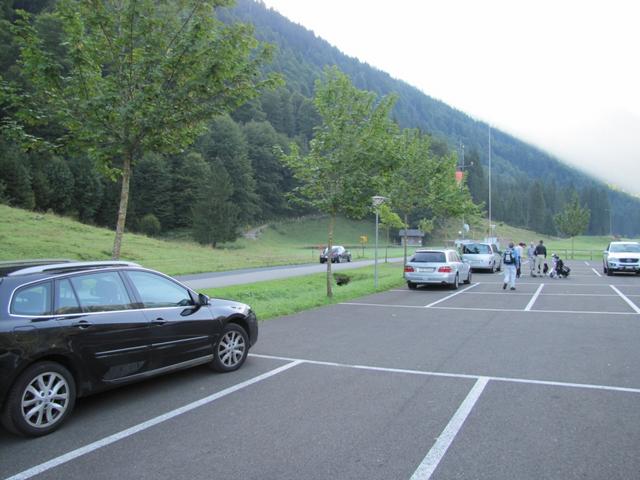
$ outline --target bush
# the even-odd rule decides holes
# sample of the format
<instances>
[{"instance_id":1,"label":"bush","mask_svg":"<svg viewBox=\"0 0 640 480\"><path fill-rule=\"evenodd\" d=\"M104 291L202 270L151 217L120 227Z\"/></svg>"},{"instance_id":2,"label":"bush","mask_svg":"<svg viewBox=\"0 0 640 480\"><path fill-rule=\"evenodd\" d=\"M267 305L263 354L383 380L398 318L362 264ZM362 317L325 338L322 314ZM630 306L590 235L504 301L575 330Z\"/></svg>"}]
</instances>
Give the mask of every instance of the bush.
<instances>
[{"instance_id":1,"label":"bush","mask_svg":"<svg viewBox=\"0 0 640 480\"><path fill-rule=\"evenodd\" d=\"M139 222L139 227L140 231L146 235L151 237L158 236L161 231L161 224L157 217L153 214L149 213L142 217L142 218Z\"/></svg>"},{"instance_id":2,"label":"bush","mask_svg":"<svg viewBox=\"0 0 640 480\"><path fill-rule=\"evenodd\" d=\"M345 274L341 273L334 273L334 278L336 282L337 285L340 286L345 285L349 283L351 279L351 277Z\"/></svg>"}]
</instances>

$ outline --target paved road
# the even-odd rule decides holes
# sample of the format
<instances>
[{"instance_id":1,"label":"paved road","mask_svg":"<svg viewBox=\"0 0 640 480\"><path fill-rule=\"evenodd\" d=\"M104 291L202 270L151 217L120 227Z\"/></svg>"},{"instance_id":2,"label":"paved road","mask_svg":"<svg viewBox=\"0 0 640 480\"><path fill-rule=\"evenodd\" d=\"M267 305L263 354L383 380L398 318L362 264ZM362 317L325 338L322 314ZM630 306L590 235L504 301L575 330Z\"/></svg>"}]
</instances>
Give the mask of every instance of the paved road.
<instances>
[{"instance_id":1,"label":"paved road","mask_svg":"<svg viewBox=\"0 0 640 480\"><path fill-rule=\"evenodd\" d=\"M260 339L242 370L228 374L213 374L206 368L196 368L80 400L73 416L62 429L45 438L22 440L0 430L0 477L51 479L68 478L114 479L236 478L243 479L410 479L419 480L636 479L640 470L640 306L640 278L633 276L603 277L586 262L571 262L573 270L570 279L522 278L515 292L501 290L502 275L476 274L473 284L455 292L442 288L398 289L261 323Z\"/></svg>"},{"instance_id":2,"label":"paved road","mask_svg":"<svg viewBox=\"0 0 640 480\"><path fill-rule=\"evenodd\" d=\"M281 266L236 270L221 272L215 272L178 276L174 277L186 285L196 290L208 288L214 288L233 285L252 283L262 281L286 278L324 272L326 271L326 264L312 264ZM332 271L339 271L357 268L374 264L374 260L363 260L354 262L335 264L332 265ZM401 262L403 258L390 258L389 262Z\"/></svg>"}]
</instances>

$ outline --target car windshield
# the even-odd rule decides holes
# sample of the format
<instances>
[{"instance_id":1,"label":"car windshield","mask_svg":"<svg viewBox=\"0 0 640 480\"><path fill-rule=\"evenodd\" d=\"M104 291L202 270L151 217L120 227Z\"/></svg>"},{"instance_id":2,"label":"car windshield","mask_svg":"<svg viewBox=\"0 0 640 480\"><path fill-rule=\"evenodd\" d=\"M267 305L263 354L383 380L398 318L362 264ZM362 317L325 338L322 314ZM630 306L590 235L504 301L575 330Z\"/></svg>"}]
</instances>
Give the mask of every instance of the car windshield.
<instances>
[{"instance_id":1,"label":"car windshield","mask_svg":"<svg viewBox=\"0 0 640 480\"><path fill-rule=\"evenodd\" d=\"M610 252L616 253L623 252L627 252L640 253L640 244L634 243L628 243L624 244L612 244L610 247Z\"/></svg>"},{"instance_id":2,"label":"car windshield","mask_svg":"<svg viewBox=\"0 0 640 480\"><path fill-rule=\"evenodd\" d=\"M489 245L481 244L469 244L463 246L463 254L489 254L491 253Z\"/></svg>"},{"instance_id":3,"label":"car windshield","mask_svg":"<svg viewBox=\"0 0 640 480\"><path fill-rule=\"evenodd\" d=\"M332 247L332 253L338 253L340 249L340 247ZM323 254L327 254L328 250L326 247L323 252Z\"/></svg>"},{"instance_id":4,"label":"car windshield","mask_svg":"<svg viewBox=\"0 0 640 480\"><path fill-rule=\"evenodd\" d=\"M412 257L411 262L430 263L442 263L446 262L445 254L442 252L418 252Z\"/></svg>"}]
</instances>

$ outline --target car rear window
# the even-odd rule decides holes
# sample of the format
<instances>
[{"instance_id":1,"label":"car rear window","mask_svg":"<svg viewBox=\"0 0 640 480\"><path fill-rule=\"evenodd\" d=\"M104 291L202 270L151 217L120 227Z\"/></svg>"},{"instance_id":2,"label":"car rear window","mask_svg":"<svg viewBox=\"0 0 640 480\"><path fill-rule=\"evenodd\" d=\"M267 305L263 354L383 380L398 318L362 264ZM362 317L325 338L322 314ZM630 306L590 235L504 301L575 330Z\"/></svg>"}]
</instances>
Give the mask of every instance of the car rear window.
<instances>
[{"instance_id":1,"label":"car rear window","mask_svg":"<svg viewBox=\"0 0 640 480\"><path fill-rule=\"evenodd\" d=\"M491 252L489 245L481 244L469 244L463 246L463 254L490 254Z\"/></svg>"},{"instance_id":2,"label":"car rear window","mask_svg":"<svg viewBox=\"0 0 640 480\"><path fill-rule=\"evenodd\" d=\"M28 286L17 291L13 298L10 309L11 313L16 315L35 316L51 315L51 282L46 282Z\"/></svg>"},{"instance_id":3,"label":"car rear window","mask_svg":"<svg viewBox=\"0 0 640 480\"><path fill-rule=\"evenodd\" d=\"M446 258L444 252L418 252L412 257L411 262L430 263L446 263Z\"/></svg>"}]
</instances>

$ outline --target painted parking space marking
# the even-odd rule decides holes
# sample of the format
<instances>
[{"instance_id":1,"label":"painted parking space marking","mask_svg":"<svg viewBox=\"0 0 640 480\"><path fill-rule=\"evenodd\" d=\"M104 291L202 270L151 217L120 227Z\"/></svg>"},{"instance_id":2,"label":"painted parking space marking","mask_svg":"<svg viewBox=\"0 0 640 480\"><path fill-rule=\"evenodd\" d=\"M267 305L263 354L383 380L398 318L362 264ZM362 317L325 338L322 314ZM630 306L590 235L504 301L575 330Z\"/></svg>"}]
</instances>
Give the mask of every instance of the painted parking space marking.
<instances>
[{"instance_id":1,"label":"painted parking space marking","mask_svg":"<svg viewBox=\"0 0 640 480\"><path fill-rule=\"evenodd\" d=\"M478 380L484 378L493 381L509 383L515 383L581 389L640 394L640 388L593 384L554 381L550 380L527 379L515 377L508 377L485 375L480 375L430 371L411 369L391 368L362 365L340 363L273 355L259 354L248 354L252 357L290 362L299 362L299 364L309 364L333 367L359 369L384 373L394 373L462 379L467 379Z\"/></svg>"},{"instance_id":2,"label":"painted parking space marking","mask_svg":"<svg viewBox=\"0 0 640 480\"><path fill-rule=\"evenodd\" d=\"M633 312L598 311L586 311L547 309L534 309L526 311L522 309L492 308L461 307L455 307L438 306L429 308L444 310L459 310L476 311L499 312L530 313L552 313L574 315L582 315L586 314L599 315L637 315Z\"/></svg>"},{"instance_id":3,"label":"painted parking space marking","mask_svg":"<svg viewBox=\"0 0 640 480\"><path fill-rule=\"evenodd\" d=\"M44 472L73 460L138 433L202 406L208 404L237 391L271 377L303 363L303 361L294 360L287 364L269 371L216 393L168 412L96 441L23 471L4 480L23 480L31 478Z\"/></svg>"},{"instance_id":4,"label":"painted parking space marking","mask_svg":"<svg viewBox=\"0 0 640 480\"><path fill-rule=\"evenodd\" d=\"M423 310L427 309L434 310L470 311L487 312L531 313L547 313L575 315L582 315L586 314L593 315L610 315L614 316L629 315L636 315L635 312L598 311L584 311L570 310L548 309L532 309L527 311L522 309L496 308L462 307L434 306L430 307L406 305L400 305L378 304L350 302L348 303L340 303L340 305L371 307L396 308L401 308Z\"/></svg>"},{"instance_id":5,"label":"painted parking space marking","mask_svg":"<svg viewBox=\"0 0 640 480\"><path fill-rule=\"evenodd\" d=\"M428 308L450 299L467 291L478 286L477 282L468 287L458 291L452 294L438 300L429 304L423 307Z\"/></svg>"},{"instance_id":6,"label":"painted parking space marking","mask_svg":"<svg viewBox=\"0 0 640 480\"><path fill-rule=\"evenodd\" d=\"M629 305L636 313L640 314L640 308L633 302L624 294L617 288L614 285L610 285L611 288Z\"/></svg>"},{"instance_id":7,"label":"painted parking space marking","mask_svg":"<svg viewBox=\"0 0 640 480\"><path fill-rule=\"evenodd\" d=\"M603 276L594 268L592 268L592 271L599 277Z\"/></svg>"},{"instance_id":8,"label":"painted parking space marking","mask_svg":"<svg viewBox=\"0 0 640 480\"><path fill-rule=\"evenodd\" d=\"M542 283L538 288L534 294L530 301L527 305L524 310L526 311L530 311L535 303L542 290L544 287L544 283Z\"/></svg>"},{"instance_id":9,"label":"painted parking space marking","mask_svg":"<svg viewBox=\"0 0 640 480\"><path fill-rule=\"evenodd\" d=\"M411 480L429 480L450 446L477 402L489 381L486 377L480 377L447 425L414 473L411 477Z\"/></svg>"}]
</instances>

